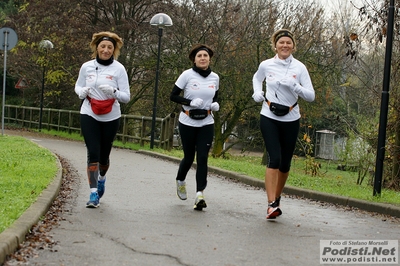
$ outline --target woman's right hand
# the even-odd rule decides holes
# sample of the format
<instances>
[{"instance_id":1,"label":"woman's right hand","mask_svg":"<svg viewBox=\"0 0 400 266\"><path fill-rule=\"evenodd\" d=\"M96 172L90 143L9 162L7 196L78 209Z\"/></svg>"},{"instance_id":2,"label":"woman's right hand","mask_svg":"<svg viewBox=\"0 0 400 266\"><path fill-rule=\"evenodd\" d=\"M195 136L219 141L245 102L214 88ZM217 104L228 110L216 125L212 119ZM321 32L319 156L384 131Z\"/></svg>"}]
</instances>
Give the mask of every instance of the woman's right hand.
<instances>
[{"instance_id":1,"label":"woman's right hand","mask_svg":"<svg viewBox=\"0 0 400 266\"><path fill-rule=\"evenodd\" d=\"M80 99L85 99L89 94L90 87L82 87L79 93L79 95L78 95Z\"/></svg>"},{"instance_id":2,"label":"woman's right hand","mask_svg":"<svg viewBox=\"0 0 400 266\"><path fill-rule=\"evenodd\" d=\"M193 99L190 103L190 106L195 108L199 108L203 103L203 99L199 98L197 98Z\"/></svg>"},{"instance_id":3,"label":"woman's right hand","mask_svg":"<svg viewBox=\"0 0 400 266\"><path fill-rule=\"evenodd\" d=\"M252 98L253 98L255 102L261 102L265 100L264 91L260 90L262 91L257 91L253 93Z\"/></svg>"}]
</instances>

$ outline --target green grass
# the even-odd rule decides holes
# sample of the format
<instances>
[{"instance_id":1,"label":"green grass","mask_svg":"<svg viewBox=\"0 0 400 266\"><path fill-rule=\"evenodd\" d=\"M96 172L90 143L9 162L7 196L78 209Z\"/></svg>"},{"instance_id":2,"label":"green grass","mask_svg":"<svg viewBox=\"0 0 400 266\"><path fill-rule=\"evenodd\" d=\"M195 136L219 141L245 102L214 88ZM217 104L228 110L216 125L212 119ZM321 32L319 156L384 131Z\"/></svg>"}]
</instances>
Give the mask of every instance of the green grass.
<instances>
[{"instance_id":1,"label":"green grass","mask_svg":"<svg viewBox=\"0 0 400 266\"><path fill-rule=\"evenodd\" d=\"M49 151L22 137L0 136L0 232L12 224L36 199L41 192L52 180L57 170L55 157ZM304 170L305 164L305 158L293 158L292 167L287 185L358 199L400 206L400 192L383 188L380 197L372 196L373 188L370 184L371 179L366 178L361 186L356 184L357 172L341 171L336 169L337 163L320 160L321 168L317 176L306 175ZM227 154L226 158L217 158L209 157L209 165L223 169L239 173L262 180L264 180L265 166L261 165L261 156L235 155ZM78 134L71 134L63 132L42 130L41 134L80 141L84 138ZM123 143L119 141L115 141L113 146L135 150L151 150L148 145L143 147L135 143ZM152 151L174 157L182 158L183 154L181 149L174 149L169 152L155 147Z\"/></svg>"},{"instance_id":2,"label":"green grass","mask_svg":"<svg viewBox=\"0 0 400 266\"><path fill-rule=\"evenodd\" d=\"M56 159L52 153L46 149L39 146L23 137L7 136L0 136L0 218L0 232L11 225L37 198L53 179L57 171Z\"/></svg>"}]
</instances>

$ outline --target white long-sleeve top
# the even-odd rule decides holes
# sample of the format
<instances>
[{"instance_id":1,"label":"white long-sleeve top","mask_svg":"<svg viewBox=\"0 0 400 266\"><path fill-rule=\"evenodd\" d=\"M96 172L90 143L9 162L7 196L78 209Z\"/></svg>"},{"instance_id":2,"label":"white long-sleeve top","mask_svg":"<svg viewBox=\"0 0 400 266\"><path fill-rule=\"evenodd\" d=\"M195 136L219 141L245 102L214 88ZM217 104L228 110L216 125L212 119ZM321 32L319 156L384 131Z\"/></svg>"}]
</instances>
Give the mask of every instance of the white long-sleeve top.
<instances>
[{"instance_id":1,"label":"white long-sleeve top","mask_svg":"<svg viewBox=\"0 0 400 266\"><path fill-rule=\"evenodd\" d=\"M119 62L115 60L108 66L100 64L94 59L84 63L81 67L78 78L75 85L75 92L79 95L83 87L89 87L89 97L99 100L105 100L113 97L105 95L98 87L101 85L109 85L117 89L115 96L116 101L113 104L111 112L103 115L96 115L92 110L89 102L87 98L85 98L80 110L80 114L86 114L96 119L96 120L105 122L114 120L122 116L119 102L126 103L130 101L130 91L128 77L125 67Z\"/></svg>"},{"instance_id":2,"label":"white long-sleeve top","mask_svg":"<svg viewBox=\"0 0 400 266\"><path fill-rule=\"evenodd\" d=\"M309 102L314 101L315 97L315 92L307 69L305 65L291 55L286 60L279 59L278 55L275 55L274 57L261 62L258 69L253 77L253 89L256 94L263 90L263 82L265 79L266 85L266 91L265 96L270 102L274 102L288 106L293 106L300 97ZM287 115L281 116L277 116L271 112L266 101L263 101L262 107L260 114L276 120L289 122L297 120L301 117L300 110L298 103ZM294 84L293 89L291 89L281 83L281 81L285 79Z\"/></svg>"},{"instance_id":3,"label":"white long-sleeve top","mask_svg":"<svg viewBox=\"0 0 400 266\"><path fill-rule=\"evenodd\" d=\"M210 110L214 95L219 88L219 76L215 72L211 72L207 77L203 77L192 69L188 69L183 72L178 78L175 83L176 86L180 88L184 91L183 97L192 100L198 98L203 100L202 106L195 108L188 106L182 106L183 110L200 109ZM189 117L185 113L181 112L179 116L179 122L186 125L196 127L200 127L214 123L214 119L212 115L210 115L205 118L201 120L196 120Z\"/></svg>"}]
</instances>

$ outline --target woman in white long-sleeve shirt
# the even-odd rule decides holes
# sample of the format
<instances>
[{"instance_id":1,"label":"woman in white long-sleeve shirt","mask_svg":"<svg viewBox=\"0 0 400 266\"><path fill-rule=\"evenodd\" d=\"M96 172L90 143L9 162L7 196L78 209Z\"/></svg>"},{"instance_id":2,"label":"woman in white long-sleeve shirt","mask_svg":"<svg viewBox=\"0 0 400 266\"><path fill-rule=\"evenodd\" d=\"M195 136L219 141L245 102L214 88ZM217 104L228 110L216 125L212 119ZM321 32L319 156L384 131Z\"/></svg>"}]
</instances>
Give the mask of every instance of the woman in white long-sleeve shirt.
<instances>
[{"instance_id":1,"label":"woman in white long-sleeve shirt","mask_svg":"<svg viewBox=\"0 0 400 266\"><path fill-rule=\"evenodd\" d=\"M124 66L117 59L124 42L117 34L110 32L100 32L93 34L90 45L93 59L84 63L81 67L78 78L75 85L75 92L82 101L80 112L81 126L81 131L84 138L87 149L87 171L90 190L90 198L86 205L89 208L95 208L99 206L99 199L103 196L105 189L106 174L110 165L109 157L114 139L118 130L121 115L120 102L125 103L129 102L130 98L130 92L128 76Z\"/></svg>"},{"instance_id":2,"label":"woman in white long-sleeve shirt","mask_svg":"<svg viewBox=\"0 0 400 266\"><path fill-rule=\"evenodd\" d=\"M177 193L178 197L182 200L187 200L186 181L186 177L196 157L197 164L196 175L196 195L194 209L200 211L207 206L203 193L207 185L208 163L208 156L212 143L214 135L214 119L211 112L219 111L218 97L219 83L219 76L211 70L210 65L211 59L214 53L210 46L203 44L198 44L193 46L189 54L189 58L192 64L191 68L186 70L179 76L171 93L170 100L182 105L182 111L179 116L179 130L181 138L184 156L180 163L176 177Z\"/></svg>"},{"instance_id":3,"label":"woman in white long-sleeve shirt","mask_svg":"<svg viewBox=\"0 0 400 266\"><path fill-rule=\"evenodd\" d=\"M304 64L294 58L292 54L295 50L296 44L293 33L286 29L281 29L272 34L271 41L276 53L274 57L261 62L257 71L253 77L253 87L254 93L252 97L257 102L262 102L262 108L260 114L260 127L269 159L267 165L265 177L265 187L268 200L267 214L266 219L273 219L282 214L280 207L280 201L282 192L289 174L292 158L299 130L300 109L297 102L298 96L311 103L315 98L315 92L307 69ZM266 83L266 92L263 91L263 83L264 79Z\"/></svg>"}]
</instances>

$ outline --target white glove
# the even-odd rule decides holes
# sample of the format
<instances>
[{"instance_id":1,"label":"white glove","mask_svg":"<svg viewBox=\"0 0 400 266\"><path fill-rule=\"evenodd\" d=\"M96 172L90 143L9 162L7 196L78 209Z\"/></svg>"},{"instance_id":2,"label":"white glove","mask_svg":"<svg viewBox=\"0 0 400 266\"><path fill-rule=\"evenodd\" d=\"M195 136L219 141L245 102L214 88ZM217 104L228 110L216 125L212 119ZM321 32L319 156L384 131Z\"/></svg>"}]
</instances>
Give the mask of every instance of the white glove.
<instances>
[{"instance_id":1,"label":"white glove","mask_svg":"<svg viewBox=\"0 0 400 266\"><path fill-rule=\"evenodd\" d=\"M212 102L210 107L211 111L219 111L220 107L218 103L219 102Z\"/></svg>"},{"instance_id":2,"label":"white glove","mask_svg":"<svg viewBox=\"0 0 400 266\"><path fill-rule=\"evenodd\" d=\"M81 99L85 99L89 94L90 87L83 87L80 91L78 97Z\"/></svg>"},{"instance_id":3,"label":"white glove","mask_svg":"<svg viewBox=\"0 0 400 266\"><path fill-rule=\"evenodd\" d=\"M109 85L100 85L98 88L106 95L110 96L115 97L114 92L115 90L116 92L116 89Z\"/></svg>"},{"instance_id":4,"label":"white glove","mask_svg":"<svg viewBox=\"0 0 400 266\"><path fill-rule=\"evenodd\" d=\"M193 107L197 108L201 106L203 104L203 100L200 98L196 98L194 99L190 102L190 106Z\"/></svg>"},{"instance_id":5,"label":"white glove","mask_svg":"<svg viewBox=\"0 0 400 266\"><path fill-rule=\"evenodd\" d=\"M291 77L287 77L283 78L283 79L279 81L280 85L287 87L293 91L294 91L295 88L297 84L297 80L295 78Z\"/></svg>"},{"instance_id":6,"label":"white glove","mask_svg":"<svg viewBox=\"0 0 400 266\"><path fill-rule=\"evenodd\" d=\"M262 91L257 91L253 93L252 98L253 98L255 102L261 102L265 100L264 92L261 90Z\"/></svg>"}]
</instances>

